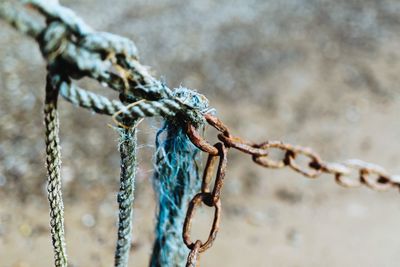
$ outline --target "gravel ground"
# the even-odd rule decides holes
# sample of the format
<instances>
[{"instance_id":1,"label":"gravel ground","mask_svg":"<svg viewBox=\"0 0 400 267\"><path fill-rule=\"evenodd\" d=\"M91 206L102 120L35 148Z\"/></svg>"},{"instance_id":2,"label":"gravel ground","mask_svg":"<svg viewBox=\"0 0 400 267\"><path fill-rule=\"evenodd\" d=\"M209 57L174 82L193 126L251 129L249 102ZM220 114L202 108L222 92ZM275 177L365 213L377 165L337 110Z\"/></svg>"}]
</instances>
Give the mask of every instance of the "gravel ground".
<instances>
[{"instance_id":1,"label":"gravel ground","mask_svg":"<svg viewBox=\"0 0 400 267\"><path fill-rule=\"evenodd\" d=\"M339 161L349 158L359 158L382 165L391 173L399 173L400 103L400 52L398 48L400 27L400 2L393 0L350 0L212 1L122 0L113 2L104 0L60 1L74 10L96 29L126 36L137 42L143 64L151 66L156 76L162 78L172 87L182 85L196 89L207 96L222 120L232 127L234 133L255 141L282 140L312 147L328 160ZM324 176L314 182L288 170L268 170L254 165L250 158L233 151L229 156L228 172L223 195L223 213L221 230L213 248L202 255L202 266L398 266L400 241L397 228L400 223L400 205L398 192L373 192L368 189L343 189L335 184L332 177ZM52 266L52 255L48 223L48 207L45 191L44 148L42 114L45 74L45 64L35 43L0 21L0 228L0 267ZM118 187L118 169L117 135L107 124L112 123L109 118L94 115L63 102L60 106L64 188L68 253L73 266L112 266L116 224L116 191ZM151 252L152 229L155 212L150 180L152 170L151 155L154 145L154 134L160 122L153 119L140 126L140 165L136 192L134 242L129 266L146 266ZM194 229L201 237L206 235L209 222L208 211L203 211ZM78 82L90 89L114 96L91 81L85 80Z\"/></svg>"}]
</instances>

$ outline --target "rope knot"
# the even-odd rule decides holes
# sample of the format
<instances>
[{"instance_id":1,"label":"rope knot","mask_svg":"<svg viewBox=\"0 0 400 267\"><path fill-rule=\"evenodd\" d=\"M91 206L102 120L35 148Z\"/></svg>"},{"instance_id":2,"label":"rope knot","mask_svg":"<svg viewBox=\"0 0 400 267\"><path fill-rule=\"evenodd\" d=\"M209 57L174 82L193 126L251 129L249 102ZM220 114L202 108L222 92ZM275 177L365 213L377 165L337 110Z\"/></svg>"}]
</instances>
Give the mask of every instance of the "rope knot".
<instances>
[{"instance_id":1,"label":"rope knot","mask_svg":"<svg viewBox=\"0 0 400 267\"><path fill-rule=\"evenodd\" d=\"M197 128L205 123L204 114L209 111L209 102L207 98L203 95L193 90L183 87L179 87L173 91L173 97L187 108L181 111L182 116L174 121L178 123L182 118L184 122L192 124Z\"/></svg>"}]
</instances>

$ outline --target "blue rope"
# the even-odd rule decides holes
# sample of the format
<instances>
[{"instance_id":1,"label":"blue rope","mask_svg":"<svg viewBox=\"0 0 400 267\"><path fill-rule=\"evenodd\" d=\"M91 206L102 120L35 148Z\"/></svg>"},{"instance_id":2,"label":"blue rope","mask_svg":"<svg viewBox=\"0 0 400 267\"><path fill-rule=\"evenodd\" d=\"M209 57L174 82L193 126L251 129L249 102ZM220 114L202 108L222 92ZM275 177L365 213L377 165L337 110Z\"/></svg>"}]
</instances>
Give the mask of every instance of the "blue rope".
<instances>
[{"instance_id":1,"label":"blue rope","mask_svg":"<svg viewBox=\"0 0 400 267\"><path fill-rule=\"evenodd\" d=\"M156 135L156 143L155 172L153 181L154 189L158 198L158 211L157 222L155 232L155 240L151 262L151 267L168 266L184 266L189 250L183 245L182 236L182 229L188 203L195 193L200 189L201 183L196 162L200 151L194 146L186 135L182 127L172 122L166 122Z\"/></svg>"}]
</instances>

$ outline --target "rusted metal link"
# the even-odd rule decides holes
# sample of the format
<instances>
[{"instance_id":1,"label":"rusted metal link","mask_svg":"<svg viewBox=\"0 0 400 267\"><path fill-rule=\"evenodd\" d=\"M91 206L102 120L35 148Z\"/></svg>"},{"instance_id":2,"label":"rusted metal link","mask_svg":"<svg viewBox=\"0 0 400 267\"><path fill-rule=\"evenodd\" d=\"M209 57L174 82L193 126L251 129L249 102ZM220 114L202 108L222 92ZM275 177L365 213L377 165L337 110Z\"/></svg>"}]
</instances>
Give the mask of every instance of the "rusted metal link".
<instances>
[{"instance_id":1,"label":"rusted metal link","mask_svg":"<svg viewBox=\"0 0 400 267\"><path fill-rule=\"evenodd\" d=\"M226 171L227 161L227 154L228 148L222 143L217 143L213 146L218 150L219 161L215 180L214 185L211 196L210 203L205 202L205 204L209 206L213 206L219 200L224 181ZM217 156L214 156L210 154L207 161L203 174L202 187L202 193L207 193L211 192L210 187L212 175L214 171Z\"/></svg>"},{"instance_id":2,"label":"rusted metal link","mask_svg":"<svg viewBox=\"0 0 400 267\"><path fill-rule=\"evenodd\" d=\"M218 155L218 150L203 138L201 136L193 125L189 124L187 126L187 134L192 143L201 150L209 154L214 155Z\"/></svg>"},{"instance_id":3,"label":"rusted metal link","mask_svg":"<svg viewBox=\"0 0 400 267\"><path fill-rule=\"evenodd\" d=\"M186 267L195 267L199 266L200 254L199 250L202 244L200 240L197 240L194 245L193 249L190 252L187 259Z\"/></svg>"},{"instance_id":4,"label":"rusted metal link","mask_svg":"<svg viewBox=\"0 0 400 267\"><path fill-rule=\"evenodd\" d=\"M280 160L272 160L267 157L269 156L263 156L253 155L253 161L258 164L265 167L270 168L282 168L286 166L290 166L294 170L302 174L307 177L312 178L316 178L321 174L322 170L322 162L318 155L315 154L311 149L294 146L278 141L270 141L254 146L266 151L269 149L274 148L279 149L285 152L284 158ZM310 160L307 167L303 167L296 163L295 159L297 155L302 155L309 158Z\"/></svg>"},{"instance_id":5,"label":"rusted metal link","mask_svg":"<svg viewBox=\"0 0 400 267\"><path fill-rule=\"evenodd\" d=\"M333 174L335 175L335 179L338 184L345 187L359 187L363 185L363 184L372 189L378 191L384 191L394 187L400 188L400 181L395 178L397 176L389 176L384 169L379 166L358 160L350 160L345 163L341 164L335 163L324 163L322 166L322 171L326 173ZM356 179L352 179L350 176L351 174L351 170L355 170L357 173Z\"/></svg>"},{"instance_id":6,"label":"rusted metal link","mask_svg":"<svg viewBox=\"0 0 400 267\"><path fill-rule=\"evenodd\" d=\"M214 155L210 154L209 155L204 169L203 176L201 190L201 192L206 193L210 193L210 187L212 176L212 175L214 172L215 166L217 162L218 157Z\"/></svg>"},{"instance_id":7,"label":"rusted metal link","mask_svg":"<svg viewBox=\"0 0 400 267\"><path fill-rule=\"evenodd\" d=\"M295 150L290 150L290 152L286 154L287 156L288 161L288 165L294 170L309 178L315 178L321 175L322 171L321 167L322 163L321 159L314 153L309 149L305 148L307 149L299 150L301 149ZM296 163L295 159L297 155L302 155L309 158L310 160L308 163L308 167L303 167Z\"/></svg>"},{"instance_id":8,"label":"rusted metal link","mask_svg":"<svg viewBox=\"0 0 400 267\"><path fill-rule=\"evenodd\" d=\"M193 125L189 124L188 123L186 131L189 138L195 146L196 146L203 151L207 153L215 156L218 155L218 150L207 141L203 138L201 136ZM228 128L216 117L210 114L205 114L204 117L208 123L220 132L226 137L230 137L230 134Z\"/></svg>"},{"instance_id":9,"label":"rusted metal link","mask_svg":"<svg viewBox=\"0 0 400 267\"><path fill-rule=\"evenodd\" d=\"M218 148L219 152L219 162L213 189L212 194L212 199L213 203L219 202L220 198L221 192L224 182L227 164L227 154L228 148L224 146L225 145L221 143L217 143L215 146Z\"/></svg>"},{"instance_id":10,"label":"rusted metal link","mask_svg":"<svg viewBox=\"0 0 400 267\"><path fill-rule=\"evenodd\" d=\"M231 147L243 152L251 155L254 162L264 167L271 168L282 168L288 166L295 171L309 178L316 178L324 173L334 175L336 183L344 187L358 187L364 185L374 190L381 191L391 188L395 188L400 189L400 176L389 176L384 169L379 166L357 160L351 160L344 163L332 163L322 161L320 156L307 147L296 146L278 141L270 141L258 144L231 135L228 127L223 124L217 117L207 114L204 117L209 124L219 131L218 138L222 143L217 143L213 146L200 136L200 135L192 125L187 125L187 134L192 142L203 151L209 154L203 174L201 192L196 195L189 204L183 228L182 236L185 244L191 251L188 257L186 266L195 267L201 253L208 249L212 244L218 231L221 211L221 200L220 196L224 180L227 162L227 150ZM202 204L215 208L213 223L207 242L203 243L199 240L192 242L190 236L191 227L196 207ZM271 149L277 149L282 151L285 155L280 159L276 160L269 157ZM212 178L217 162L219 156L217 171L213 189L211 191ZM298 164L299 156L307 157L307 163L305 166ZM357 175L352 179L352 172L356 171Z\"/></svg>"},{"instance_id":11,"label":"rusted metal link","mask_svg":"<svg viewBox=\"0 0 400 267\"><path fill-rule=\"evenodd\" d=\"M228 149L224 144L219 142L213 146L219 153L216 155L209 154L203 174L201 192L194 196L189 204L184 223L182 235L184 242L191 251L188 257L187 266L194 266L193 259L198 259L198 254L203 252L212 246L212 244L216 237L219 227L221 212L221 202L220 197L225 175L227 163L227 153ZM212 226L207 241L204 243L198 240L194 243L192 242L190 237L191 233L191 227L196 208L202 204L215 208ZM212 178L217 162L219 156L218 166L216 172L216 176L213 187L211 190Z\"/></svg>"},{"instance_id":12,"label":"rusted metal link","mask_svg":"<svg viewBox=\"0 0 400 267\"><path fill-rule=\"evenodd\" d=\"M394 186L399 186L395 182L391 181L391 179L384 169L379 166L358 160L350 160L346 162L346 166L354 169L358 170L360 183L364 184L368 187L374 190L379 191L384 191L389 189Z\"/></svg>"},{"instance_id":13,"label":"rusted metal link","mask_svg":"<svg viewBox=\"0 0 400 267\"><path fill-rule=\"evenodd\" d=\"M184 223L183 230L183 234L182 234L184 242L189 249L194 249L195 243L191 241L190 235L192 223L192 220L194 216L195 209L203 203L209 205L205 203L210 203L210 199L212 198L212 193L203 193L201 192L196 195L191 201L188 208ZM206 251L212 244L216 237L219 227L221 211L221 202L219 199L216 203L212 203L215 208L214 217L211 229L208 238L206 242L201 244L200 248L198 249L199 253Z\"/></svg>"},{"instance_id":14,"label":"rusted metal link","mask_svg":"<svg viewBox=\"0 0 400 267\"><path fill-rule=\"evenodd\" d=\"M220 120L216 117L210 114L205 114L204 117L209 124L215 128L225 136L230 137L230 132L228 128L225 124L223 124L221 120Z\"/></svg>"},{"instance_id":15,"label":"rusted metal link","mask_svg":"<svg viewBox=\"0 0 400 267\"><path fill-rule=\"evenodd\" d=\"M309 178L317 178L323 173L332 174L339 185L346 187L357 187L364 185L374 190L380 191L389 189L394 187L400 189L400 176L390 176L379 166L372 164L363 162L359 160L352 160L342 164L325 162L314 152L310 148L291 145L280 141L270 141L258 144L231 135L228 127L223 124L219 119L210 115L204 116L209 123L222 133L218 135L219 140L223 142L227 147L232 147L251 155L254 162L264 167L271 168L282 168L288 166L295 171ZM284 157L279 160L274 160L269 157L270 149L278 149L284 152ZM301 166L296 160L300 154L309 159L307 165ZM357 178L353 180L350 176L352 168L358 172Z\"/></svg>"},{"instance_id":16,"label":"rusted metal link","mask_svg":"<svg viewBox=\"0 0 400 267\"><path fill-rule=\"evenodd\" d=\"M218 139L224 143L227 147L232 147L238 149L238 150L251 155L259 157L262 156L266 156L268 155L268 151L264 149L260 148L257 147L257 144L250 142L249 142L238 137L231 136L229 137L223 134L218 134Z\"/></svg>"},{"instance_id":17,"label":"rusted metal link","mask_svg":"<svg viewBox=\"0 0 400 267\"><path fill-rule=\"evenodd\" d=\"M285 153L285 157L280 160L272 160L267 157L269 156L261 156L253 155L253 161L262 166L269 168L282 168L290 164L291 158L294 158L295 156L294 152L292 152L290 145L284 144L283 142L277 141L268 141L255 146L260 149L267 150L273 148L281 150Z\"/></svg>"}]
</instances>

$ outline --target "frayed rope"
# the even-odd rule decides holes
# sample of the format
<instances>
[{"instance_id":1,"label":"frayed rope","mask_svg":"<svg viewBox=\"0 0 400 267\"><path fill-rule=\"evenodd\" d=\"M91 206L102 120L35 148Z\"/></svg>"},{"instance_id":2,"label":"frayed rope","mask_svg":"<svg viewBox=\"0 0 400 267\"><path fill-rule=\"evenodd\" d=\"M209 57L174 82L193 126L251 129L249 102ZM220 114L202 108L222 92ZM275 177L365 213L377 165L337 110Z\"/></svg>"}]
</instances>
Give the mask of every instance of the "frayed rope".
<instances>
[{"instance_id":1,"label":"frayed rope","mask_svg":"<svg viewBox=\"0 0 400 267\"><path fill-rule=\"evenodd\" d=\"M156 235L151 262L151 267L168 266L183 266L189 251L183 244L182 237L182 229L188 203L195 193L200 189L201 183L197 169L196 160L199 151L191 142L186 135L182 128L172 123L166 122L163 128L158 132L156 140L156 170L153 181L155 190L158 198L158 214L155 235ZM163 134L167 136L162 140Z\"/></svg>"},{"instance_id":2,"label":"frayed rope","mask_svg":"<svg viewBox=\"0 0 400 267\"><path fill-rule=\"evenodd\" d=\"M175 121L166 121L156 136L155 171L153 179L153 184L157 197L158 205L157 210L158 212L155 233L155 239L150 267L180 266L184 266L189 251L183 243L182 236L182 229L188 203L193 196L201 187L201 180L199 176L197 162L200 155L200 150L192 144L185 132L185 126ZM185 88L179 88L174 93L181 99L187 103L203 111L207 109L208 105L207 101L198 94Z\"/></svg>"}]
</instances>

